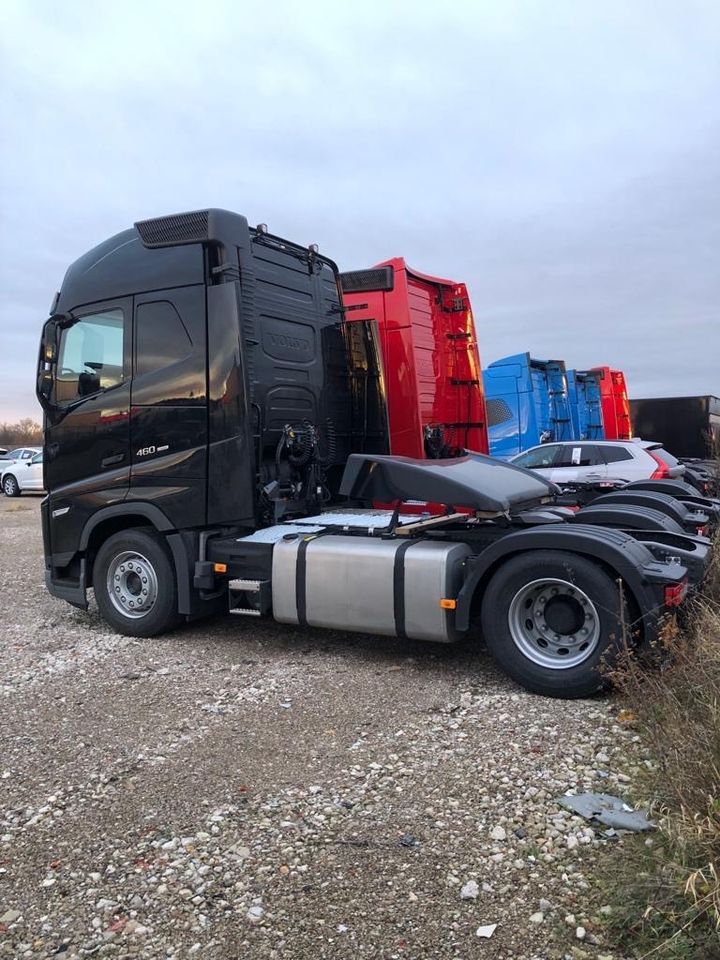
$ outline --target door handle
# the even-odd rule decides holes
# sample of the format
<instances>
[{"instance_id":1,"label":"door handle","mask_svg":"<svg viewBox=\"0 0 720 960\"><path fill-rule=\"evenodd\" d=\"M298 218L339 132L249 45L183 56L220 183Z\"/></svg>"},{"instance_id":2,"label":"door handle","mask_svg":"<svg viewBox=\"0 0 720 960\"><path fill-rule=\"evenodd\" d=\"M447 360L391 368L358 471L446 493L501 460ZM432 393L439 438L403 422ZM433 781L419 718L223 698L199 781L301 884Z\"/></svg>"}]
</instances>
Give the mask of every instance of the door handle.
<instances>
[{"instance_id":1,"label":"door handle","mask_svg":"<svg viewBox=\"0 0 720 960\"><path fill-rule=\"evenodd\" d=\"M121 452L104 457L101 461L101 466L104 468L112 466L122 462L125 458L125 453Z\"/></svg>"}]
</instances>

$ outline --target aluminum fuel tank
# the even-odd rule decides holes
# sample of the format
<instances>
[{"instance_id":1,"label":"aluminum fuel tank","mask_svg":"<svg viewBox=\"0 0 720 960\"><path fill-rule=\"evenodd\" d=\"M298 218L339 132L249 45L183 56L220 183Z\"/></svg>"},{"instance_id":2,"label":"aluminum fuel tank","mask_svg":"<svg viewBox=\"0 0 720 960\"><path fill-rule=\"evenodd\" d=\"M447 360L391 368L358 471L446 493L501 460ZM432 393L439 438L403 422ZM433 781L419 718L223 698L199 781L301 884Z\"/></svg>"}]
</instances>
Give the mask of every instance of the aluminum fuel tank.
<instances>
[{"instance_id":1,"label":"aluminum fuel tank","mask_svg":"<svg viewBox=\"0 0 720 960\"><path fill-rule=\"evenodd\" d=\"M384 540L377 538L336 535L301 535L276 543L273 550L272 579L273 617L280 622L381 634L407 636L415 639L448 642L458 639L454 626L454 611L441 608L440 599L456 597L462 583L464 561L471 552L466 544L424 540Z\"/></svg>"}]
</instances>

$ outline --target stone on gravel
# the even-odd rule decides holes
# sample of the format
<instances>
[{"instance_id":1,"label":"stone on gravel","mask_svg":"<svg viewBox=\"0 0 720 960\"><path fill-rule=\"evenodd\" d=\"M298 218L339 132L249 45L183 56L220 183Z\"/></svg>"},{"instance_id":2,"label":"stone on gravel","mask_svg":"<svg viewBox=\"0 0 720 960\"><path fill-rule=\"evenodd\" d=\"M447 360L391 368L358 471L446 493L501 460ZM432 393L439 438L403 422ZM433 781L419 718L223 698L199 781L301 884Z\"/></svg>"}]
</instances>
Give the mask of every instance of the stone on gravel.
<instances>
[{"instance_id":1,"label":"stone on gravel","mask_svg":"<svg viewBox=\"0 0 720 960\"><path fill-rule=\"evenodd\" d=\"M504 841L507 835L505 830L502 826L498 825L490 830L490 835L493 840L500 841Z\"/></svg>"},{"instance_id":2,"label":"stone on gravel","mask_svg":"<svg viewBox=\"0 0 720 960\"><path fill-rule=\"evenodd\" d=\"M541 924L544 920L544 914L539 911L532 914L529 919L531 923L537 924Z\"/></svg>"},{"instance_id":3,"label":"stone on gravel","mask_svg":"<svg viewBox=\"0 0 720 960\"><path fill-rule=\"evenodd\" d=\"M498 925L497 923L492 923L494 924L482 925L477 928L476 935L479 938L484 938L488 939L492 937Z\"/></svg>"},{"instance_id":4,"label":"stone on gravel","mask_svg":"<svg viewBox=\"0 0 720 960\"><path fill-rule=\"evenodd\" d=\"M479 888L478 883L474 880L470 880L463 885L460 892L460 897L465 900L478 898L479 893Z\"/></svg>"}]
</instances>

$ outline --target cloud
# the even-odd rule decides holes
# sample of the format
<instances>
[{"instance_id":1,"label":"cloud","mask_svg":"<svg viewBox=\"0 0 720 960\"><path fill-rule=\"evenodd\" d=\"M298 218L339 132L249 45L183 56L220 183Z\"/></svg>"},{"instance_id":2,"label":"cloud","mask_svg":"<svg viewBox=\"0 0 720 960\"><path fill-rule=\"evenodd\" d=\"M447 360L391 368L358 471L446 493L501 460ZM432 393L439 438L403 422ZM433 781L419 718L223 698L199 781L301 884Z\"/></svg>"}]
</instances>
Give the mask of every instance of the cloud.
<instances>
[{"instance_id":1,"label":"cloud","mask_svg":"<svg viewBox=\"0 0 720 960\"><path fill-rule=\"evenodd\" d=\"M139 218L210 205L229 206L297 241L316 242L345 268L358 268L399 253L418 269L469 282L485 362L525 349L581 367L606 362L625 368L634 395L720 392L720 273L718 265L720 125L718 112L720 12L714 3L643 0L587 5L561 1L460 4L446 8L430 3L301 4L277 1L262 8L211 1L185 9L175 3L43 3L4 3L0 11L3 41L0 113L3 131L0 338L0 419L36 411L32 393L38 332L66 266L88 248Z\"/></svg>"}]
</instances>

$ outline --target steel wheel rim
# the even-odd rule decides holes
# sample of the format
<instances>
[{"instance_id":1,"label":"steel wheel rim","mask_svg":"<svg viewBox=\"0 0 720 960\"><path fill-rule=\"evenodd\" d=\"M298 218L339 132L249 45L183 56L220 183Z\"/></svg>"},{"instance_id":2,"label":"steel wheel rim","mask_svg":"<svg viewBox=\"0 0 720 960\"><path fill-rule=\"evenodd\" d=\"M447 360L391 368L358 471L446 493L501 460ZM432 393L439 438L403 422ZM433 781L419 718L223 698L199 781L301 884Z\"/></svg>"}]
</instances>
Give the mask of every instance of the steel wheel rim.
<instances>
[{"instance_id":1,"label":"steel wheel rim","mask_svg":"<svg viewBox=\"0 0 720 960\"><path fill-rule=\"evenodd\" d=\"M115 557L110 564L107 575L107 592L116 610L129 619L140 619L148 615L153 608L158 598L158 580L153 566L146 557L135 551L124 551Z\"/></svg>"},{"instance_id":2,"label":"steel wheel rim","mask_svg":"<svg viewBox=\"0 0 720 960\"><path fill-rule=\"evenodd\" d=\"M575 584L556 578L544 578L530 582L519 589L509 605L508 624L513 642L522 653L535 664L552 669L569 669L586 661L596 649L600 638L600 619L595 605L588 595Z\"/></svg>"}]
</instances>

